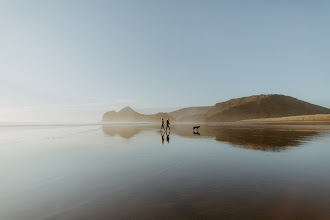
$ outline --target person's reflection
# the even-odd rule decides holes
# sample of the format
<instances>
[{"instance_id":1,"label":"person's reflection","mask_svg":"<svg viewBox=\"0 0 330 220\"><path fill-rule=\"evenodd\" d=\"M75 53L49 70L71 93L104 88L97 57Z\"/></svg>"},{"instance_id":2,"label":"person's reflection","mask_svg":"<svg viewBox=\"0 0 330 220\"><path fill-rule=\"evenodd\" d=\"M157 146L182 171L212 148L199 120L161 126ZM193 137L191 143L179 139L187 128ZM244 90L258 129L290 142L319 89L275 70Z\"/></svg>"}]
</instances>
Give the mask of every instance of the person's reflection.
<instances>
[{"instance_id":1,"label":"person's reflection","mask_svg":"<svg viewBox=\"0 0 330 220\"><path fill-rule=\"evenodd\" d=\"M166 132L167 137L166 138L166 139L169 145L170 137L170 131L168 132Z\"/></svg>"},{"instance_id":2,"label":"person's reflection","mask_svg":"<svg viewBox=\"0 0 330 220\"><path fill-rule=\"evenodd\" d=\"M164 136L165 132L161 132L162 142L163 145L164 143Z\"/></svg>"}]
</instances>

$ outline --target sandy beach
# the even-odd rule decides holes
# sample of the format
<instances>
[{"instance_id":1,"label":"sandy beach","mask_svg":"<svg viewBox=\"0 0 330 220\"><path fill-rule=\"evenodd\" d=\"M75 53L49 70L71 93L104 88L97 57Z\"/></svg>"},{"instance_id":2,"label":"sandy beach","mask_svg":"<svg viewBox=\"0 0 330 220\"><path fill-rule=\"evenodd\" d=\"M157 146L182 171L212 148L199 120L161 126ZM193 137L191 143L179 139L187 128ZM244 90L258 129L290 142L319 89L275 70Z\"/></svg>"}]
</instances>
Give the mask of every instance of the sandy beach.
<instances>
[{"instance_id":1,"label":"sandy beach","mask_svg":"<svg viewBox=\"0 0 330 220\"><path fill-rule=\"evenodd\" d=\"M248 123L267 124L275 124L282 125L280 124L286 125L284 124L299 125L330 125L330 114L315 114L317 115L312 115L292 116L288 117L270 118L257 119L243 120L238 122L241 123Z\"/></svg>"}]
</instances>

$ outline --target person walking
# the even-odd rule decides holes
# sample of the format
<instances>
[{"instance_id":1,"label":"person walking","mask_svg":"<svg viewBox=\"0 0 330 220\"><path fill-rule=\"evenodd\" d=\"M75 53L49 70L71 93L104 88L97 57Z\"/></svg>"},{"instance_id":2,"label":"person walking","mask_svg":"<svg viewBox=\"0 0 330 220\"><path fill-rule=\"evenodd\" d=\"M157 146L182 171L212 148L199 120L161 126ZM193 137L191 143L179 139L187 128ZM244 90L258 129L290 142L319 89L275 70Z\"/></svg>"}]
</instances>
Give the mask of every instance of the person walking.
<instances>
[{"instance_id":1,"label":"person walking","mask_svg":"<svg viewBox=\"0 0 330 220\"><path fill-rule=\"evenodd\" d=\"M160 130L164 129L165 131L164 123L164 119L162 117L161 124L161 129Z\"/></svg>"},{"instance_id":2,"label":"person walking","mask_svg":"<svg viewBox=\"0 0 330 220\"><path fill-rule=\"evenodd\" d=\"M169 118L167 118L166 125L166 131L168 127L171 132L170 126L170 123Z\"/></svg>"}]
</instances>

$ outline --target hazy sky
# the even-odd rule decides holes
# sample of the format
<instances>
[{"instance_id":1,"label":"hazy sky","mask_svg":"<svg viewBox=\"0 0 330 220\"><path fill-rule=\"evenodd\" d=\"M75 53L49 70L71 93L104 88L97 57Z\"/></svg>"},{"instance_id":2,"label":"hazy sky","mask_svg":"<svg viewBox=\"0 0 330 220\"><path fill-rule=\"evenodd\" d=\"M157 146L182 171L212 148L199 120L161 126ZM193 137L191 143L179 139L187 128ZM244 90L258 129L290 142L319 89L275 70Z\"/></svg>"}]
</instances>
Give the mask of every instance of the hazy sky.
<instances>
[{"instance_id":1,"label":"hazy sky","mask_svg":"<svg viewBox=\"0 0 330 220\"><path fill-rule=\"evenodd\" d=\"M278 93L292 96L330 108L330 1L187 1L174 0L152 1L137 0L127 1L70 1L66 0L46 1L21 1L9 0L0 2L0 121L99 121L104 111L123 107L128 105L142 112L166 111L170 109L189 106L210 105L233 98L259 94Z\"/></svg>"}]
</instances>

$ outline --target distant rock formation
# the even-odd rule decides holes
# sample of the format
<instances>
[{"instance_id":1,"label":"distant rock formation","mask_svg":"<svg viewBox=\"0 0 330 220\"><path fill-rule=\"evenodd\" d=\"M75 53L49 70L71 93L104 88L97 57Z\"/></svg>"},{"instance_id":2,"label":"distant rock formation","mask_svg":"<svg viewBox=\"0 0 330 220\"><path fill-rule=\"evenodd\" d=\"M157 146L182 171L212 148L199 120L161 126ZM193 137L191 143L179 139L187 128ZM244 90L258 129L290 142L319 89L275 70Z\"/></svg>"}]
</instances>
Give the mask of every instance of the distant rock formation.
<instances>
[{"instance_id":1,"label":"distant rock formation","mask_svg":"<svg viewBox=\"0 0 330 220\"><path fill-rule=\"evenodd\" d=\"M207 122L230 122L249 119L268 118L282 117L291 116L303 115L322 114L330 114L330 109L309 103L289 96L281 95L258 95L256 96L252 96L234 99L224 102L218 103L209 110L204 116L204 120Z\"/></svg>"},{"instance_id":2,"label":"distant rock formation","mask_svg":"<svg viewBox=\"0 0 330 220\"><path fill-rule=\"evenodd\" d=\"M159 113L151 115L147 115L136 112L129 107L124 108L118 112L111 111L104 114L102 120L104 122L160 122L163 117L165 121L168 117L172 123L173 121L182 122L204 122L208 123L217 122L232 122L251 119L272 118L304 115L325 114L330 114L330 109L316 105L288 96L282 95L272 94L270 95L258 95L233 99L224 102L218 103L213 106L193 107L185 108L175 111L167 113Z\"/></svg>"},{"instance_id":3,"label":"distant rock formation","mask_svg":"<svg viewBox=\"0 0 330 220\"><path fill-rule=\"evenodd\" d=\"M112 111L107 112L103 115L102 120L104 122L156 122L160 123L162 118L166 121L167 118L169 118L170 122L174 121L175 119L168 114L166 113L160 113L149 115L141 114L135 111L129 107L125 107L118 112Z\"/></svg>"}]
</instances>

